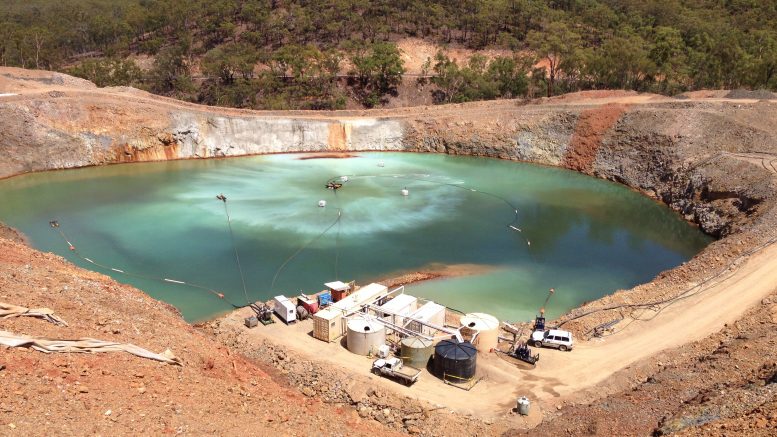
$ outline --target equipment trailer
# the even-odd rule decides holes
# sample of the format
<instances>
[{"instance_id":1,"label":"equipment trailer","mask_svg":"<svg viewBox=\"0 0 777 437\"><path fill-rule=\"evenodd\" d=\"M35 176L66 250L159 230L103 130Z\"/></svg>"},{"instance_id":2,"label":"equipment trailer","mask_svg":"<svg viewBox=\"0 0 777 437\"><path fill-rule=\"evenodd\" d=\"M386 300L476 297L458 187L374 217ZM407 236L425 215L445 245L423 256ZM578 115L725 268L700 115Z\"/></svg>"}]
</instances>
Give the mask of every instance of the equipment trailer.
<instances>
[{"instance_id":1,"label":"equipment trailer","mask_svg":"<svg viewBox=\"0 0 777 437\"><path fill-rule=\"evenodd\" d=\"M538 360L539 362L539 354L533 355L531 354L531 350L526 343L522 342L521 343L513 346L506 354L511 357L527 363L531 365L535 365Z\"/></svg>"},{"instance_id":2,"label":"equipment trailer","mask_svg":"<svg viewBox=\"0 0 777 437\"><path fill-rule=\"evenodd\" d=\"M527 342L521 342L520 339L522 336L523 328L518 328L508 323L503 323L504 329L513 334L512 344L507 352L502 352L497 349L497 351L502 353L510 357L521 361L531 365L536 365L537 361L539 361L539 354L533 355L531 350L528 346ZM543 325L544 323L544 317L543 319Z\"/></svg>"},{"instance_id":3,"label":"equipment trailer","mask_svg":"<svg viewBox=\"0 0 777 437\"><path fill-rule=\"evenodd\" d=\"M402 360L399 358L391 357L385 359L381 358L374 361L372 369L373 373L380 374L396 379L408 386L418 380L421 374L421 370L413 367L404 365Z\"/></svg>"}]
</instances>

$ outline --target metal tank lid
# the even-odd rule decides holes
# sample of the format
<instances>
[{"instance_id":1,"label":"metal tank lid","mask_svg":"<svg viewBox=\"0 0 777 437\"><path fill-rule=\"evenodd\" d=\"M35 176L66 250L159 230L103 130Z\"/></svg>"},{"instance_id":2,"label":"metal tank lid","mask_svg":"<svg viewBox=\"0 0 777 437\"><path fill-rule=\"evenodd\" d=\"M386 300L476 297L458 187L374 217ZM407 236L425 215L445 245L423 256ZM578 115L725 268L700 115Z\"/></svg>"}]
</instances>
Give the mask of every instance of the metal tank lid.
<instances>
[{"instance_id":1,"label":"metal tank lid","mask_svg":"<svg viewBox=\"0 0 777 437\"><path fill-rule=\"evenodd\" d=\"M468 341L460 342L453 340L443 340L435 346L435 355L443 358L457 360L465 360L471 358L477 354L477 348Z\"/></svg>"},{"instance_id":2,"label":"metal tank lid","mask_svg":"<svg viewBox=\"0 0 777 437\"><path fill-rule=\"evenodd\" d=\"M362 333L378 332L384 329L384 325L376 321L363 318L355 318L348 321L347 325L349 330Z\"/></svg>"},{"instance_id":3,"label":"metal tank lid","mask_svg":"<svg viewBox=\"0 0 777 437\"><path fill-rule=\"evenodd\" d=\"M461 318L461 324L466 327L479 330L491 330L498 329L499 325L499 320L495 317L491 315L483 313L469 313L462 317Z\"/></svg>"},{"instance_id":4,"label":"metal tank lid","mask_svg":"<svg viewBox=\"0 0 777 437\"><path fill-rule=\"evenodd\" d=\"M403 339L402 338L401 343L403 346L415 348L426 348L432 346L433 342L429 340L419 337L407 337Z\"/></svg>"}]
</instances>

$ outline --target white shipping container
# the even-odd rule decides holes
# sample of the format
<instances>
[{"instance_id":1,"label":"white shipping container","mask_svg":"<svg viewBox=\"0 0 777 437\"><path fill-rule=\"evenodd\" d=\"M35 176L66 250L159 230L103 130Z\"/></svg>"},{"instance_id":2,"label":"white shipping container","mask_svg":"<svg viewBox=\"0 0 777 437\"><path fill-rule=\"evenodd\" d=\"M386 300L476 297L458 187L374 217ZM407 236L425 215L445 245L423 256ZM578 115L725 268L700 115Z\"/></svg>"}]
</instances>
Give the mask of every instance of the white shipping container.
<instances>
[{"instance_id":1,"label":"white shipping container","mask_svg":"<svg viewBox=\"0 0 777 437\"><path fill-rule=\"evenodd\" d=\"M429 301L416 311L409 317L410 321L406 325L407 328L415 332L430 336L436 334L436 330L435 330L418 322L421 321L426 322L443 328L445 321L445 313L446 309L445 306Z\"/></svg>"},{"instance_id":2,"label":"white shipping container","mask_svg":"<svg viewBox=\"0 0 777 437\"><path fill-rule=\"evenodd\" d=\"M405 317L416 311L417 305L417 299L416 297L404 294L400 294L379 307L378 311L385 311L380 313L380 317L396 325L402 326L405 321Z\"/></svg>"},{"instance_id":3,"label":"white shipping container","mask_svg":"<svg viewBox=\"0 0 777 437\"><path fill-rule=\"evenodd\" d=\"M277 315L287 324L296 322L296 309L293 303L289 299L282 295L274 297L274 310Z\"/></svg>"}]
</instances>

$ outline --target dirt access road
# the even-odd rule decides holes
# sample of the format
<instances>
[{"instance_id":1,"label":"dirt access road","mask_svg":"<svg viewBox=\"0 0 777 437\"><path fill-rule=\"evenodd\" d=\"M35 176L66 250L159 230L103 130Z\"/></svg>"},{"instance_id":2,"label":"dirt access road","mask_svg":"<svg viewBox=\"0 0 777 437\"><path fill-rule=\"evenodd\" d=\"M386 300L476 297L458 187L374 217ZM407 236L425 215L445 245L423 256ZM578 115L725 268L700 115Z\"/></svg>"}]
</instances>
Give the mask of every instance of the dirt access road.
<instances>
[{"instance_id":1,"label":"dirt access road","mask_svg":"<svg viewBox=\"0 0 777 437\"><path fill-rule=\"evenodd\" d=\"M483 101L464 104L407 107L384 109L326 111L265 111L219 107L209 107L153 94L129 87L113 87L99 88L85 80L52 72L11 68L0 68L0 103L22 102L32 100L44 101L54 99L84 100L96 106L102 103L113 103L119 98L124 106L152 104L157 109L183 109L206 112L217 110L219 114L239 116L288 117L307 119L337 119L341 120L364 117L382 117L401 118L421 116L459 116L463 113L471 113L486 117L491 116L500 111L521 111L514 100ZM678 102L670 97L656 94L611 90L572 93L551 98L544 98L534 101L545 106L599 106L613 104L633 105ZM724 99L716 96L683 100L683 102L721 102L745 104L756 103L758 99Z\"/></svg>"},{"instance_id":2,"label":"dirt access road","mask_svg":"<svg viewBox=\"0 0 777 437\"><path fill-rule=\"evenodd\" d=\"M777 244L772 244L761 252L753 255L739 266L733 266L724 273L725 279L693 291L695 295L670 305L661 305L640 313L638 321L628 317L616 325L612 334L586 342L579 342L574 351L564 356L545 353L541 364L532 375L537 379L536 386L544 392L550 386L563 398L574 398L576 394L605 380L611 375L642 359L657 355L662 351L702 339L736 321L750 308L777 290ZM548 396L540 395L541 400Z\"/></svg>"}]
</instances>

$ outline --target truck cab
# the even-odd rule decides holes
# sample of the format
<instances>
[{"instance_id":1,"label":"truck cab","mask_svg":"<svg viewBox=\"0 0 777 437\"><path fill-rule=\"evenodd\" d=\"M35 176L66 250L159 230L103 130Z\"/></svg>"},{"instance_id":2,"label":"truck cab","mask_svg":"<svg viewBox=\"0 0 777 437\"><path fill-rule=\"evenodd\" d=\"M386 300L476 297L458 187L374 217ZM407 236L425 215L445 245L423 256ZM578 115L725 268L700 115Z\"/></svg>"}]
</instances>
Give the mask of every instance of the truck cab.
<instances>
[{"instance_id":1,"label":"truck cab","mask_svg":"<svg viewBox=\"0 0 777 437\"><path fill-rule=\"evenodd\" d=\"M383 358L376 360L373 364L373 368L379 370L384 370L389 372L393 371L398 370L402 367L402 360L396 357L390 357L388 358Z\"/></svg>"},{"instance_id":2,"label":"truck cab","mask_svg":"<svg viewBox=\"0 0 777 437\"><path fill-rule=\"evenodd\" d=\"M373 373L394 378L408 386L416 381L420 377L421 370L410 366L405 366L400 358L394 357L390 357L386 358L381 358L374 361L372 369Z\"/></svg>"}]
</instances>

